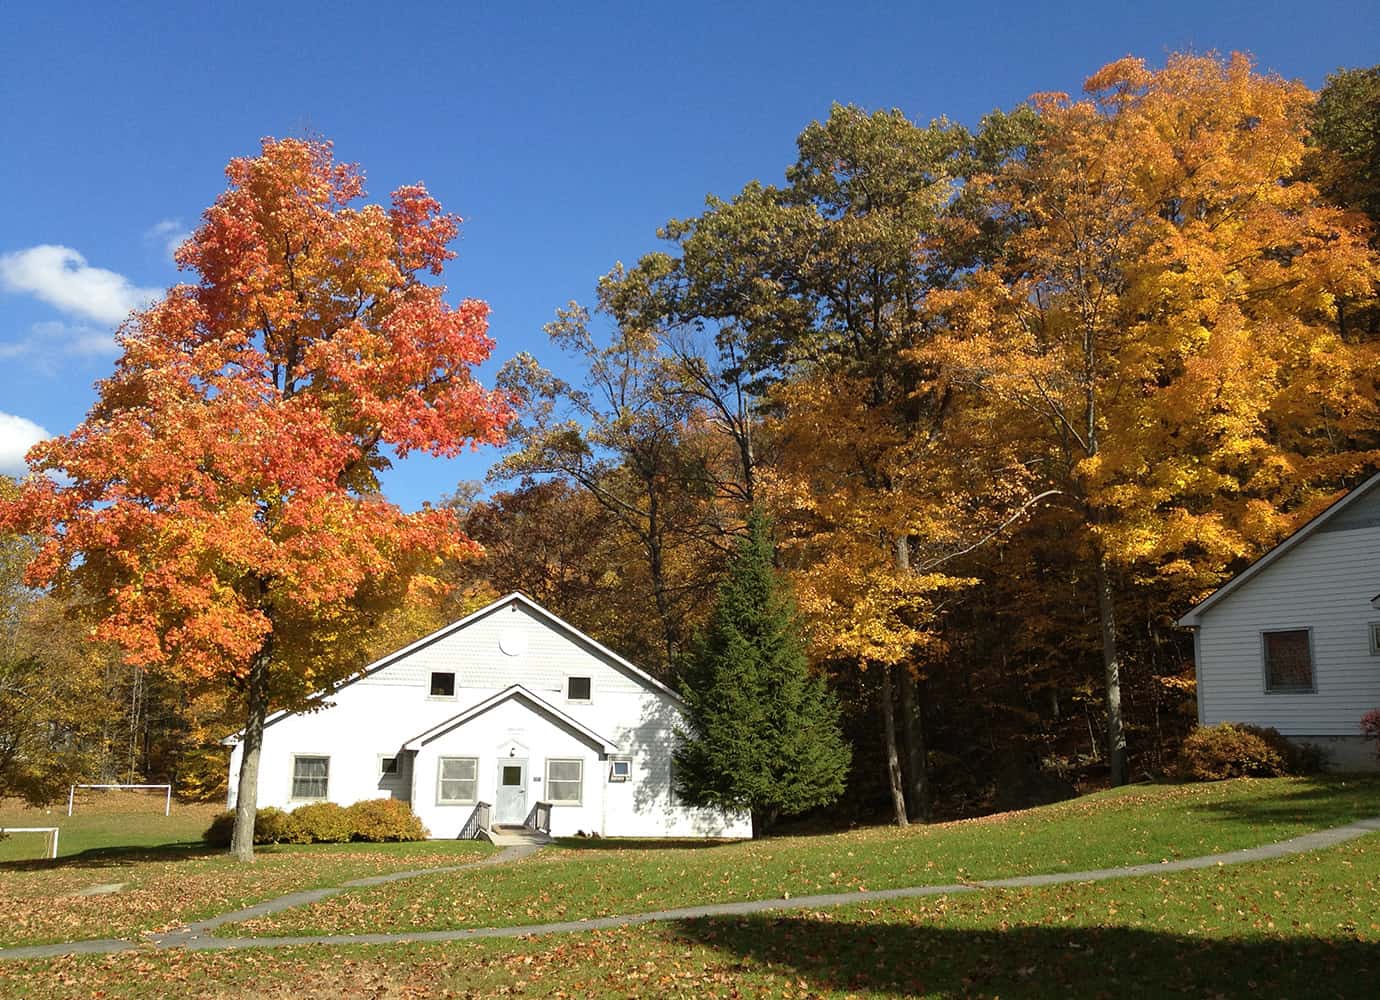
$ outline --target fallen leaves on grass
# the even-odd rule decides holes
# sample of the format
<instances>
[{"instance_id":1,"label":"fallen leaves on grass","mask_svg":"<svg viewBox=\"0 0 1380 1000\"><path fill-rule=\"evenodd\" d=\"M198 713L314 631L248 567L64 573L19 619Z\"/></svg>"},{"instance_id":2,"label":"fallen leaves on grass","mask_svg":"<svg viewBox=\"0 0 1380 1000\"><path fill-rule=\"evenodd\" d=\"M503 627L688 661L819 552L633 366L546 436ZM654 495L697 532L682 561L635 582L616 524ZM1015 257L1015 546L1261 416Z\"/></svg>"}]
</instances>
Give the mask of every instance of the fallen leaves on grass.
<instances>
[{"instance_id":1,"label":"fallen leaves on grass","mask_svg":"<svg viewBox=\"0 0 1380 1000\"><path fill-rule=\"evenodd\" d=\"M522 863L489 870L428 877L349 893L217 931L227 937L385 932L533 924L666 909L699 904L839 892L864 892L904 886L943 884L1162 861L1263 844L1375 812L1378 782L1371 780L1274 779L1201 785L1139 786L982 821L964 821L905 829L875 828L817 837L787 837L705 846L672 843L654 848L637 841L551 848Z\"/></svg>"},{"instance_id":2,"label":"fallen leaves on grass","mask_svg":"<svg viewBox=\"0 0 1380 1000\"><path fill-rule=\"evenodd\" d=\"M385 851L365 844L332 849L260 851L254 865L242 865L223 855L186 856L172 860L111 862L98 868L76 865L7 872L0 879L0 910L8 918L0 924L0 946L105 937L127 937L160 931L301 889L332 886L358 878L390 872L464 864L483 856L484 847L448 844L429 853ZM73 895L95 882L127 882L121 892L97 896Z\"/></svg>"},{"instance_id":3,"label":"fallen leaves on grass","mask_svg":"<svg viewBox=\"0 0 1380 1000\"><path fill-rule=\"evenodd\" d=\"M1380 835L1325 852L1248 865L1133 879L900 901L784 914L716 918L534 939L355 948L313 947L227 953L153 953L0 965L0 993L6 996L142 998L166 996L268 1000L368 997L766 998L844 998L990 996L1055 997L1082 1000L1111 996L1329 996L1370 999L1380 967L1380 923L1373 905L1380 892Z\"/></svg>"}]
</instances>

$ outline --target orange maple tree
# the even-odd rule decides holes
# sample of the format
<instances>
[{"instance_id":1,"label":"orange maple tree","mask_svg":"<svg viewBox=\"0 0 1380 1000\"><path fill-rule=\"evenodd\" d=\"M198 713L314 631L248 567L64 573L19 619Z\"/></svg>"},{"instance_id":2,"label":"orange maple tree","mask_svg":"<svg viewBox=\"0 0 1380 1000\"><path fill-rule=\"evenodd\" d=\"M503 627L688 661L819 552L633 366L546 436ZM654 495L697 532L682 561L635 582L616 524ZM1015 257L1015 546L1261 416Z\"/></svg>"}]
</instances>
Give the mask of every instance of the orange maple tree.
<instances>
[{"instance_id":1,"label":"orange maple tree","mask_svg":"<svg viewBox=\"0 0 1380 1000\"><path fill-rule=\"evenodd\" d=\"M162 300L127 320L119 334L123 354L86 419L71 433L35 446L20 496L0 508L0 527L27 532L39 542L27 582L92 597L100 603L96 637L118 642L136 663L165 669L191 685L229 682L242 690L247 706L233 852L251 859L259 751L268 705L294 707L360 669L369 629L412 590L435 584L433 572L443 558L462 557L475 549L446 508L404 512L381 496L377 475L392 453L452 456L467 446L501 442L510 415L507 397L482 386L471 373L492 351L484 302L446 303L444 286L427 281L441 274L460 223L418 184L398 188L389 207L363 203L363 175L356 166L337 162L327 142L266 139L258 156L230 161L228 183L176 260L201 280L172 287Z\"/></svg>"}]
</instances>

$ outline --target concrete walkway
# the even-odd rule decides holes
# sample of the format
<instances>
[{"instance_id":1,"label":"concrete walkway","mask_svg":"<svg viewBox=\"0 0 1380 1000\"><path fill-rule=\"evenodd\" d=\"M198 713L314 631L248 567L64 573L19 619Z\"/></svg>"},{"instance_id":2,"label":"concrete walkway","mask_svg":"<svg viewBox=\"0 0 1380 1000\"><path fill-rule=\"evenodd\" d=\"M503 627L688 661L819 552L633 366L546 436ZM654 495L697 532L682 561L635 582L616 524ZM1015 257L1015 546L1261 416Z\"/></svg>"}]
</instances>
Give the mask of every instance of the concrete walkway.
<instances>
[{"instance_id":1,"label":"concrete walkway","mask_svg":"<svg viewBox=\"0 0 1380 1000\"><path fill-rule=\"evenodd\" d=\"M986 889L1035 887L1163 874L1269 860L1333 847L1380 830L1380 816L1330 829L1311 833L1282 842L1225 853L1161 863L950 884L725 903L535 925L399 933L228 938L203 937L201 933L221 925L312 902L348 888L382 883L436 872L478 867L518 859L505 851L477 864L360 879L337 888L297 893L192 925L184 931L153 938L148 944L127 940L96 940L0 949L0 960L36 959L78 954L106 954L140 948L183 948L194 951L315 945L357 945L474 940L488 938L516 938L617 928L654 922L763 913L784 910L828 908L879 901L977 892ZM530 853L533 848L512 848Z\"/></svg>"}]
</instances>

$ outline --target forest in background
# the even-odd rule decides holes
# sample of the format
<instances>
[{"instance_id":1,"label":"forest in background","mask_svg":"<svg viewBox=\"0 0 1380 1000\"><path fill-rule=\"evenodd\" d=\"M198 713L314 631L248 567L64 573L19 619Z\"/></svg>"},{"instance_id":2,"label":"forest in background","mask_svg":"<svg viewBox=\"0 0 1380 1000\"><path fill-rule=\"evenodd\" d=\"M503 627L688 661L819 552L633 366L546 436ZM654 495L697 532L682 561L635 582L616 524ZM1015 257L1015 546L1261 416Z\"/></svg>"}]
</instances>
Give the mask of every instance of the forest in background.
<instances>
[{"instance_id":1,"label":"forest in background","mask_svg":"<svg viewBox=\"0 0 1380 1000\"><path fill-rule=\"evenodd\" d=\"M663 249L607 273L590 305L569 304L548 328L553 347L573 357L584 378L565 381L526 355L507 364L498 381L520 404L509 447L485 484L464 486L447 500L486 555L445 568L451 592L381 619L369 651L380 655L508 591L519 590L667 680L705 616L726 559L755 505L775 519L779 561L794 585L814 660L840 697L855 754L841 820L964 815L1063 796L1078 787L1160 773L1194 720L1191 637L1172 623L1186 608L1380 465L1376 387L1380 270L1380 69L1338 71L1321 92L1255 70L1244 57L1173 56L1161 70L1123 59L1093 75L1082 98L1050 93L970 127L842 106L800 133L797 161L776 184L756 183L662 229ZM189 797L223 795L224 737L244 715L231 694L191 691L87 641L80 617L19 585L26 540L7 537L0 552L0 776L6 789L35 797L72 779L171 780Z\"/></svg>"}]
</instances>

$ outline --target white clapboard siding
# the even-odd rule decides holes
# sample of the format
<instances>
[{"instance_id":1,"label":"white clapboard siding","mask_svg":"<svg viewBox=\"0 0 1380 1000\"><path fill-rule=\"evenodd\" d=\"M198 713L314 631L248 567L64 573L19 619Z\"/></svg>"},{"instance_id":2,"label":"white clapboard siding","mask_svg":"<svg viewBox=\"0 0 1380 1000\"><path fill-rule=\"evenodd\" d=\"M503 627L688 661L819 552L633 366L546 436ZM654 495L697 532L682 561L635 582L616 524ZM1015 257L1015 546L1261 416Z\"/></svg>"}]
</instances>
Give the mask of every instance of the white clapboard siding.
<instances>
[{"instance_id":1,"label":"white clapboard siding","mask_svg":"<svg viewBox=\"0 0 1380 1000\"><path fill-rule=\"evenodd\" d=\"M1205 724L1232 720L1273 727L1288 736L1359 736L1359 719L1368 709L1380 707L1380 657L1370 652L1369 624L1380 621L1380 613L1370 602L1380 591L1380 527L1374 526L1380 490L1345 511L1335 522L1325 524L1201 614L1196 652L1200 713ZM1312 693L1265 693L1261 633L1268 630L1311 628L1316 691Z\"/></svg>"},{"instance_id":2,"label":"white clapboard siding","mask_svg":"<svg viewBox=\"0 0 1380 1000\"><path fill-rule=\"evenodd\" d=\"M671 752L680 711L679 699L659 683L520 595L512 595L374 665L363 677L334 691L317 711L273 716L265 730L259 777L259 805L292 809L303 803L292 798L293 760L301 755L330 757L327 799L342 805L385 796L408 800L435 837L456 837L474 807L440 802L436 783L442 756L478 759L478 799L492 803L502 758L528 761L528 802L545 801L545 768L548 759L584 759L583 798L578 805L555 805L550 812L553 835L596 832L606 836L750 836L750 817L690 808L676 799L671 788ZM431 696L432 673L455 673L454 697ZM568 700L567 679L573 676L591 679L589 701ZM626 781L610 781L611 757L631 757L632 776ZM241 752L236 744L230 763L230 800L233 805ZM397 775L380 775L379 758L397 755L401 764ZM467 720L451 728L442 725L462 715ZM444 734L419 740L437 726Z\"/></svg>"}]
</instances>

